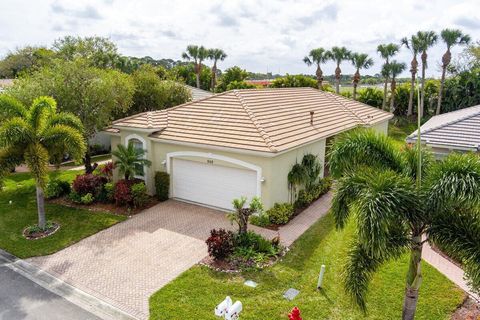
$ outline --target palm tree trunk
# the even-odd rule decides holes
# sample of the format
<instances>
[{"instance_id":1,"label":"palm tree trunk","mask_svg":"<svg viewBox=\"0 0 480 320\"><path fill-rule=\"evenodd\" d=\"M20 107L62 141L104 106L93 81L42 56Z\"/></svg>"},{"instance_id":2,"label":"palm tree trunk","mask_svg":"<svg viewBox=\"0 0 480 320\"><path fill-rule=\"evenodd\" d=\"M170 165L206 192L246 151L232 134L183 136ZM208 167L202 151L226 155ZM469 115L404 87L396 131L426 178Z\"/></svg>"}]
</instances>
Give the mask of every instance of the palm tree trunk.
<instances>
[{"instance_id":1,"label":"palm tree trunk","mask_svg":"<svg viewBox=\"0 0 480 320\"><path fill-rule=\"evenodd\" d=\"M407 113L407 116L411 116L413 113L413 102L415 86L415 73L412 72L410 88L409 97L409 101Z\"/></svg>"},{"instance_id":2,"label":"palm tree trunk","mask_svg":"<svg viewBox=\"0 0 480 320\"><path fill-rule=\"evenodd\" d=\"M201 68L199 64L196 64L195 68L196 70L196 87L200 89L200 78Z\"/></svg>"},{"instance_id":3,"label":"palm tree trunk","mask_svg":"<svg viewBox=\"0 0 480 320\"><path fill-rule=\"evenodd\" d=\"M353 84L353 100L356 100L357 92L357 87L358 85L355 81Z\"/></svg>"},{"instance_id":4,"label":"palm tree trunk","mask_svg":"<svg viewBox=\"0 0 480 320\"><path fill-rule=\"evenodd\" d=\"M406 284L403 308L402 313L402 320L413 320L415 316L416 308L418 300L419 289L422 281L421 267L422 245L421 235L416 235L412 237L413 246L412 244L409 267Z\"/></svg>"},{"instance_id":5,"label":"palm tree trunk","mask_svg":"<svg viewBox=\"0 0 480 320\"><path fill-rule=\"evenodd\" d=\"M94 169L91 163L91 159L90 148L88 145L87 147L84 159L85 173L88 174L92 173Z\"/></svg>"},{"instance_id":6,"label":"palm tree trunk","mask_svg":"<svg viewBox=\"0 0 480 320\"><path fill-rule=\"evenodd\" d=\"M354 75L353 80L353 100L356 100L357 92L357 90L358 84L360 80L360 76L359 69L357 69Z\"/></svg>"},{"instance_id":7,"label":"palm tree trunk","mask_svg":"<svg viewBox=\"0 0 480 320\"><path fill-rule=\"evenodd\" d=\"M394 112L395 95L396 85L395 77L392 77L391 84L391 93L390 108L390 112Z\"/></svg>"},{"instance_id":8,"label":"palm tree trunk","mask_svg":"<svg viewBox=\"0 0 480 320\"><path fill-rule=\"evenodd\" d=\"M422 55L422 72L421 89L421 93L419 110L420 118L423 118L424 114L424 108L425 88L425 82L426 62L427 56L426 52L423 52Z\"/></svg>"},{"instance_id":9,"label":"palm tree trunk","mask_svg":"<svg viewBox=\"0 0 480 320\"><path fill-rule=\"evenodd\" d=\"M446 70L449 64L451 59L451 55L450 48L448 48L446 53L443 55L442 60L442 74L440 86L439 91L437 107L436 111L436 115L440 115L441 109L442 98L444 86L446 74Z\"/></svg>"},{"instance_id":10,"label":"palm tree trunk","mask_svg":"<svg viewBox=\"0 0 480 320\"><path fill-rule=\"evenodd\" d=\"M335 83L336 89L336 94L339 94L339 89L341 74L341 70L339 66L339 64L338 63L335 71L336 85Z\"/></svg>"},{"instance_id":11,"label":"palm tree trunk","mask_svg":"<svg viewBox=\"0 0 480 320\"><path fill-rule=\"evenodd\" d=\"M37 183L36 190L37 205L38 219L38 226L41 228L45 228L46 224L45 214L44 195L44 193L42 187L38 184Z\"/></svg>"},{"instance_id":12,"label":"palm tree trunk","mask_svg":"<svg viewBox=\"0 0 480 320\"><path fill-rule=\"evenodd\" d=\"M212 72L211 87L211 91L214 92L215 92L216 80L217 67L216 66L216 61L215 61L212 68Z\"/></svg>"},{"instance_id":13,"label":"palm tree trunk","mask_svg":"<svg viewBox=\"0 0 480 320\"><path fill-rule=\"evenodd\" d=\"M317 81L317 85L319 90L322 90L323 77L323 73L321 69L320 64L318 64L317 67L316 73Z\"/></svg>"},{"instance_id":14,"label":"palm tree trunk","mask_svg":"<svg viewBox=\"0 0 480 320\"><path fill-rule=\"evenodd\" d=\"M382 105L382 109L385 110L386 108L387 97L388 87L388 77L385 78L384 88L384 92Z\"/></svg>"}]
</instances>

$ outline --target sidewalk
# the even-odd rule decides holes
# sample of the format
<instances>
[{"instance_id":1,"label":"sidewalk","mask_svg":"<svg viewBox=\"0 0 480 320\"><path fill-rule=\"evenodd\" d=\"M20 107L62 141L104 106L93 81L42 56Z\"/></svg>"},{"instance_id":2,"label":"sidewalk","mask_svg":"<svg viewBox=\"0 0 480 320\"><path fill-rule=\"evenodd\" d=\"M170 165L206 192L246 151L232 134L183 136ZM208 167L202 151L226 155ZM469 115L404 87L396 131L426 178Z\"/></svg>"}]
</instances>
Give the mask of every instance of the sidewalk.
<instances>
[{"instance_id":1,"label":"sidewalk","mask_svg":"<svg viewBox=\"0 0 480 320\"><path fill-rule=\"evenodd\" d=\"M472 292L464 279L464 271L458 266L453 263L449 260L438 253L439 252L434 251L428 243L425 243L423 247L422 258L427 262L434 267L462 289L466 292L474 299L480 302L480 297Z\"/></svg>"}]
</instances>

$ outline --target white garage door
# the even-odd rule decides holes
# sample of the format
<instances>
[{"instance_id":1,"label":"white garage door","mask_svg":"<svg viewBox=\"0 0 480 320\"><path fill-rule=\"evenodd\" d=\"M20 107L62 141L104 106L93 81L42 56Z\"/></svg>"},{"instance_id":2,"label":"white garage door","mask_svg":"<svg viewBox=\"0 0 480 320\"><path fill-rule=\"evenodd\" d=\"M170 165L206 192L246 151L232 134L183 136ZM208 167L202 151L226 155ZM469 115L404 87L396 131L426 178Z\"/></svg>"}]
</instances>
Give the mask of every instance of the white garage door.
<instances>
[{"instance_id":1,"label":"white garage door","mask_svg":"<svg viewBox=\"0 0 480 320\"><path fill-rule=\"evenodd\" d=\"M256 171L229 167L199 162L185 160L177 158L173 158L173 180L172 197L195 202L224 209L232 209L232 199L245 196L250 200L256 195L257 183L257 175Z\"/></svg>"}]
</instances>

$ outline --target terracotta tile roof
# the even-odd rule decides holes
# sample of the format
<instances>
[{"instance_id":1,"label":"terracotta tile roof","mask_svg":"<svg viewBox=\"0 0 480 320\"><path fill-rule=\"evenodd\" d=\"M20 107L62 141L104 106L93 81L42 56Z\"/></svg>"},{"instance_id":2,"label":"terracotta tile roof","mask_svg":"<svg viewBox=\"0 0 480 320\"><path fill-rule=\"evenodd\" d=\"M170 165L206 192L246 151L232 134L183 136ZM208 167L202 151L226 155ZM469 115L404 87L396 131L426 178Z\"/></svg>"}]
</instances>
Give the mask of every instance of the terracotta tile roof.
<instances>
[{"instance_id":1,"label":"terracotta tile roof","mask_svg":"<svg viewBox=\"0 0 480 320\"><path fill-rule=\"evenodd\" d=\"M113 128L135 128L151 130L151 136L157 139L267 152L279 152L359 126L369 126L391 118L392 114L334 94L310 88L283 88L279 89L257 89L233 90L164 110L143 113L113 122ZM314 111L313 126L310 122L310 111Z\"/></svg>"}]
</instances>

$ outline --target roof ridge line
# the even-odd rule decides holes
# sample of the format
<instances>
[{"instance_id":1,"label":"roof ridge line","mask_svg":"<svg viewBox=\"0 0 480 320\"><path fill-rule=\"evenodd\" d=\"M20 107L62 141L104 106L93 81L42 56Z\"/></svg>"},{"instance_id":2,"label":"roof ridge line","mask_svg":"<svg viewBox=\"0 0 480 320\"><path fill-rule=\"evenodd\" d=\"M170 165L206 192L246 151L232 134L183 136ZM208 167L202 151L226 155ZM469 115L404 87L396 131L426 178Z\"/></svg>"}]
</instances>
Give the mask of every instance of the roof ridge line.
<instances>
[{"instance_id":1,"label":"roof ridge line","mask_svg":"<svg viewBox=\"0 0 480 320\"><path fill-rule=\"evenodd\" d=\"M246 112L252 122L262 138L265 142L268 148L272 151L277 152L278 150L269 136L259 123L254 114L250 109L247 104L237 90L233 90L233 94L237 97L240 102L241 105Z\"/></svg>"},{"instance_id":2,"label":"roof ridge line","mask_svg":"<svg viewBox=\"0 0 480 320\"><path fill-rule=\"evenodd\" d=\"M344 104L344 102L338 99L337 98L336 94L331 93L329 92L325 92L329 98L331 97L336 101L340 103L346 111L354 115L359 121L365 125L369 125L371 124L366 122L352 110Z\"/></svg>"},{"instance_id":3,"label":"roof ridge line","mask_svg":"<svg viewBox=\"0 0 480 320\"><path fill-rule=\"evenodd\" d=\"M475 116L480 115L480 110L478 111L473 113L467 116L462 117L458 119L441 124L426 130L422 132L421 130L421 134L429 133L430 132L453 124L467 119ZM418 135L418 129L417 129L410 135L406 138L413 137L414 137ZM462 110L463 109L461 109L453 111L454 112ZM475 107L477 106L473 106L471 107ZM432 118L430 120L434 118L432 116Z\"/></svg>"}]
</instances>

